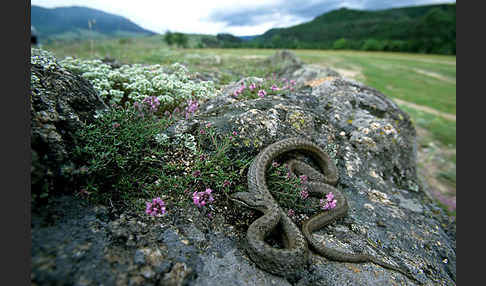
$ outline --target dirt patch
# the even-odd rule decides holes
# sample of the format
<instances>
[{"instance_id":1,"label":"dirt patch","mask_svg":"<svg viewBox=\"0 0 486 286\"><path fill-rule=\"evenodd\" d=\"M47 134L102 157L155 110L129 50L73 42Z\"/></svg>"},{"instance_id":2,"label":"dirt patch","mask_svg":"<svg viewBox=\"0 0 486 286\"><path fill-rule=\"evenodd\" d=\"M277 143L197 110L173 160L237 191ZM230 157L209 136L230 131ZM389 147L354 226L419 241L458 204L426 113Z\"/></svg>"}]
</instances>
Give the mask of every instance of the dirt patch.
<instances>
[{"instance_id":1,"label":"dirt patch","mask_svg":"<svg viewBox=\"0 0 486 286\"><path fill-rule=\"evenodd\" d=\"M246 59L262 59L268 57L264 55L244 55L246 56L242 56L240 57L239 55L239 58Z\"/></svg>"},{"instance_id":2,"label":"dirt patch","mask_svg":"<svg viewBox=\"0 0 486 286\"><path fill-rule=\"evenodd\" d=\"M357 80L361 79L365 78L359 69L355 69L351 70L352 69L348 69L332 68L336 71L344 77L345 77Z\"/></svg>"},{"instance_id":3,"label":"dirt patch","mask_svg":"<svg viewBox=\"0 0 486 286\"><path fill-rule=\"evenodd\" d=\"M444 76L440 74L424 70L420 69L412 69L416 72L439 80L444 81L451 83L456 84L456 80L449 77Z\"/></svg>"},{"instance_id":4,"label":"dirt patch","mask_svg":"<svg viewBox=\"0 0 486 286\"><path fill-rule=\"evenodd\" d=\"M401 104L414 109L440 116L444 118L449 120L456 121L456 115L442 112L427 106L420 105L410 102L395 98L392 100L396 102L396 103Z\"/></svg>"},{"instance_id":5,"label":"dirt patch","mask_svg":"<svg viewBox=\"0 0 486 286\"><path fill-rule=\"evenodd\" d=\"M313 87L317 86L323 83L323 82L335 79L337 77L333 77L329 76L329 77L320 78L312 80L305 82L305 84L310 86Z\"/></svg>"}]
</instances>

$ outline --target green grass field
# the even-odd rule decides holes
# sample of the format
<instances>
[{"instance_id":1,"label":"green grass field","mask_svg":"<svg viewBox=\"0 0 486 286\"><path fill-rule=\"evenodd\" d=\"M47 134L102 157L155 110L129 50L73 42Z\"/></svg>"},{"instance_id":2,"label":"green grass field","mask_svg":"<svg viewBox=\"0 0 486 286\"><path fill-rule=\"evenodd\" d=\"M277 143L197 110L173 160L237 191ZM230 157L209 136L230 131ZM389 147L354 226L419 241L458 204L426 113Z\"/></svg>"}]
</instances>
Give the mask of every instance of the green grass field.
<instances>
[{"instance_id":1,"label":"green grass field","mask_svg":"<svg viewBox=\"0 0 486 286\"><path fill-rule=\"evenodd\" d=\"M419 145L425 146L431 141L434 145L447 150L444 156L449 163L453 163L454 168L440 169L437 177L447 177L443 182L453 188L455 194L456 104L456 56L450 56L379 52L308 50L293 50L295 54L306 63L327 66L336 70L343 75L357 80L377 89L398 102L399 106L410 115L416 127L424 129L426 135L419 139ZM65 44L55 43L42 47L52 52L59 58L70 56L85 58L95 58L112 57L123 63L168 64L179 62L187 65L190 70L202 72L219 71L226 75L220 80L222 85L244 76L264 76L272 71L262 64L265 58L274 54L276 49L183 49L168 47L160 35L151 37L127 39L107 39ZM195 47L196 40L190 38L190 46Z\"/></svg>"}]
</instances>

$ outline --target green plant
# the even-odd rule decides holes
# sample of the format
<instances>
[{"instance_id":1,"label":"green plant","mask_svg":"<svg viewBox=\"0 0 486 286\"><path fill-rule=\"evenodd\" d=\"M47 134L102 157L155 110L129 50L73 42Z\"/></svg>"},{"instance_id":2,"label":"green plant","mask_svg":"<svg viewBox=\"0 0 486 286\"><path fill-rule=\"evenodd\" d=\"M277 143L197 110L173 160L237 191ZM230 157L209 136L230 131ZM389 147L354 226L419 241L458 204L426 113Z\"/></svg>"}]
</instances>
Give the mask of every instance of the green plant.
<instances>
[{"instance_id":1,"label":"green plant","mask_svg":"<svg viewBox=\"0 0 486 286\"><path fill-rule=\"evenodd\" d=\"M165 129L172 122L168 117L158 118L150 114L141 113L139 109L134 107L116 107L99 115L97 120L78 131L76 146L74 150L74 161L78 164L79 168L85 170L78 177L80 189L89 194L94 194L90 197L103 201L110 200L118 201L124 193L137 197L141 195L141 187L151 179L150 168L157 165L155 158L164 155L164 149L156 143L155 137L160 131Z\"/></svg>"},{"instance_id":2,"label":"green plant","mask_svg":"<svg viewBox=\"0 0 486 286\"><path fill-rule=\"evenodd\" d=\"M80 74L91 82L102 98L108 103L113 104L123 105L140 101L149 96L156 96L160 102L162 111L171 110L177 106L190 99L205 99L218 94L212 81L206 81L196 82L192 80L189 71L181 64L175 63L168 67L164 67L160 65L154 65L144 66L139 64L129 65L124 65L117 69L112 70L110 66L104 63L100 60L85 60L68 57L58 62L64 67Z\"/></svg>"}]
</instances>

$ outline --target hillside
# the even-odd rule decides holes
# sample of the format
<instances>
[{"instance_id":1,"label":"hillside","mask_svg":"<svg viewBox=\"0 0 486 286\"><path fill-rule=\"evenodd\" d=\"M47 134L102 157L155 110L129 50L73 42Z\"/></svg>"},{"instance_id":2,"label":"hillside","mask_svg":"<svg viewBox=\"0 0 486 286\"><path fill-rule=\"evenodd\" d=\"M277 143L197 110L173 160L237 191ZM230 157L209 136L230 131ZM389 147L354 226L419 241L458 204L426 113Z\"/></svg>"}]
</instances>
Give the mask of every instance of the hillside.
<instances>
[{"instance_id":1,"label":"hillside","mask_svg":"<svg viewBox=\"0 0 486 286\"><path fill-rule=\"evenodd\" d=\"M329 12L317 17L309 22L286 28L271 29L251 42L255 46L275 48L305 48L383 50L435 53L455 54L456 38L456 3L447 4L407 7L375 11L365 11L343 8Z\"/></svg>"},{"instance_id":2,"label":"hillside","mask_svg":"<svg viewBox=\"0 0 486 286\"><path fill-rule=\"evenodd\" d=\"M48 39L68 39L79 38L87 36L99 37L131 35L131 36L140 35L154 35L155 33L144 29L132 22L126 18L94 9L83 7L74 6L70 7L62 7L49 9L33 5L31 7L31 25L34 26L41 41Z\"/></svg>"}]
</instances>

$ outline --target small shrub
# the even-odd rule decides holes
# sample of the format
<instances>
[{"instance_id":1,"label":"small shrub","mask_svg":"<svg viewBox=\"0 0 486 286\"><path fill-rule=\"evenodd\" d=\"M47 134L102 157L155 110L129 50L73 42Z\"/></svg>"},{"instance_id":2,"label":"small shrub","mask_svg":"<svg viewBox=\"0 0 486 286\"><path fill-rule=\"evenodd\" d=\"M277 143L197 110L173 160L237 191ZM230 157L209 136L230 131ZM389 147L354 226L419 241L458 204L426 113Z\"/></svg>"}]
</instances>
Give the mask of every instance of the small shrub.
<instances>
[{"instance_id":1,"label":"small shrub","mask_svg":"<svg viewBox=\"0 0 486 286\"><path fill-rule=\"evenodd\" d=\"M171 110L190 99L206 99L218 94L213 82L209 81L205 81L197 82L191 79L191 76L188 71L183 65L176 63L167 68L160 65L152 65L144 66L139 64L131 65L124 65L117 69L112 70L109 65L104 63L100 60L85 60L68 57L58 62L60 65L80 74L92 83L94 88L97 90L104 101L110 104L123 105L141 101L147 97L156 96L161 105L160 111Z\"/></svg>"},{"instance_id":2,"label":"small shrub","mask_svg":"<svg viewBox=\"0 0 486 286\"><path fill-rule=\"evenodd\" d=\"M149 168L157 163L152 159L164 155L164 150L158 146L154 136L166 128L172 121L165 117L159 119L151 114L144 111L137 107L130 107L126 108L116 107L99 115L96 121L77 132L77 140L73 158L80 168L85 170L78 178L78 182L82 185L79 187L93 196L97 201L118 200L122 194L131 193L138 197L141 192L141 188L150 175Z\"/></svg>"}]
</instances>

